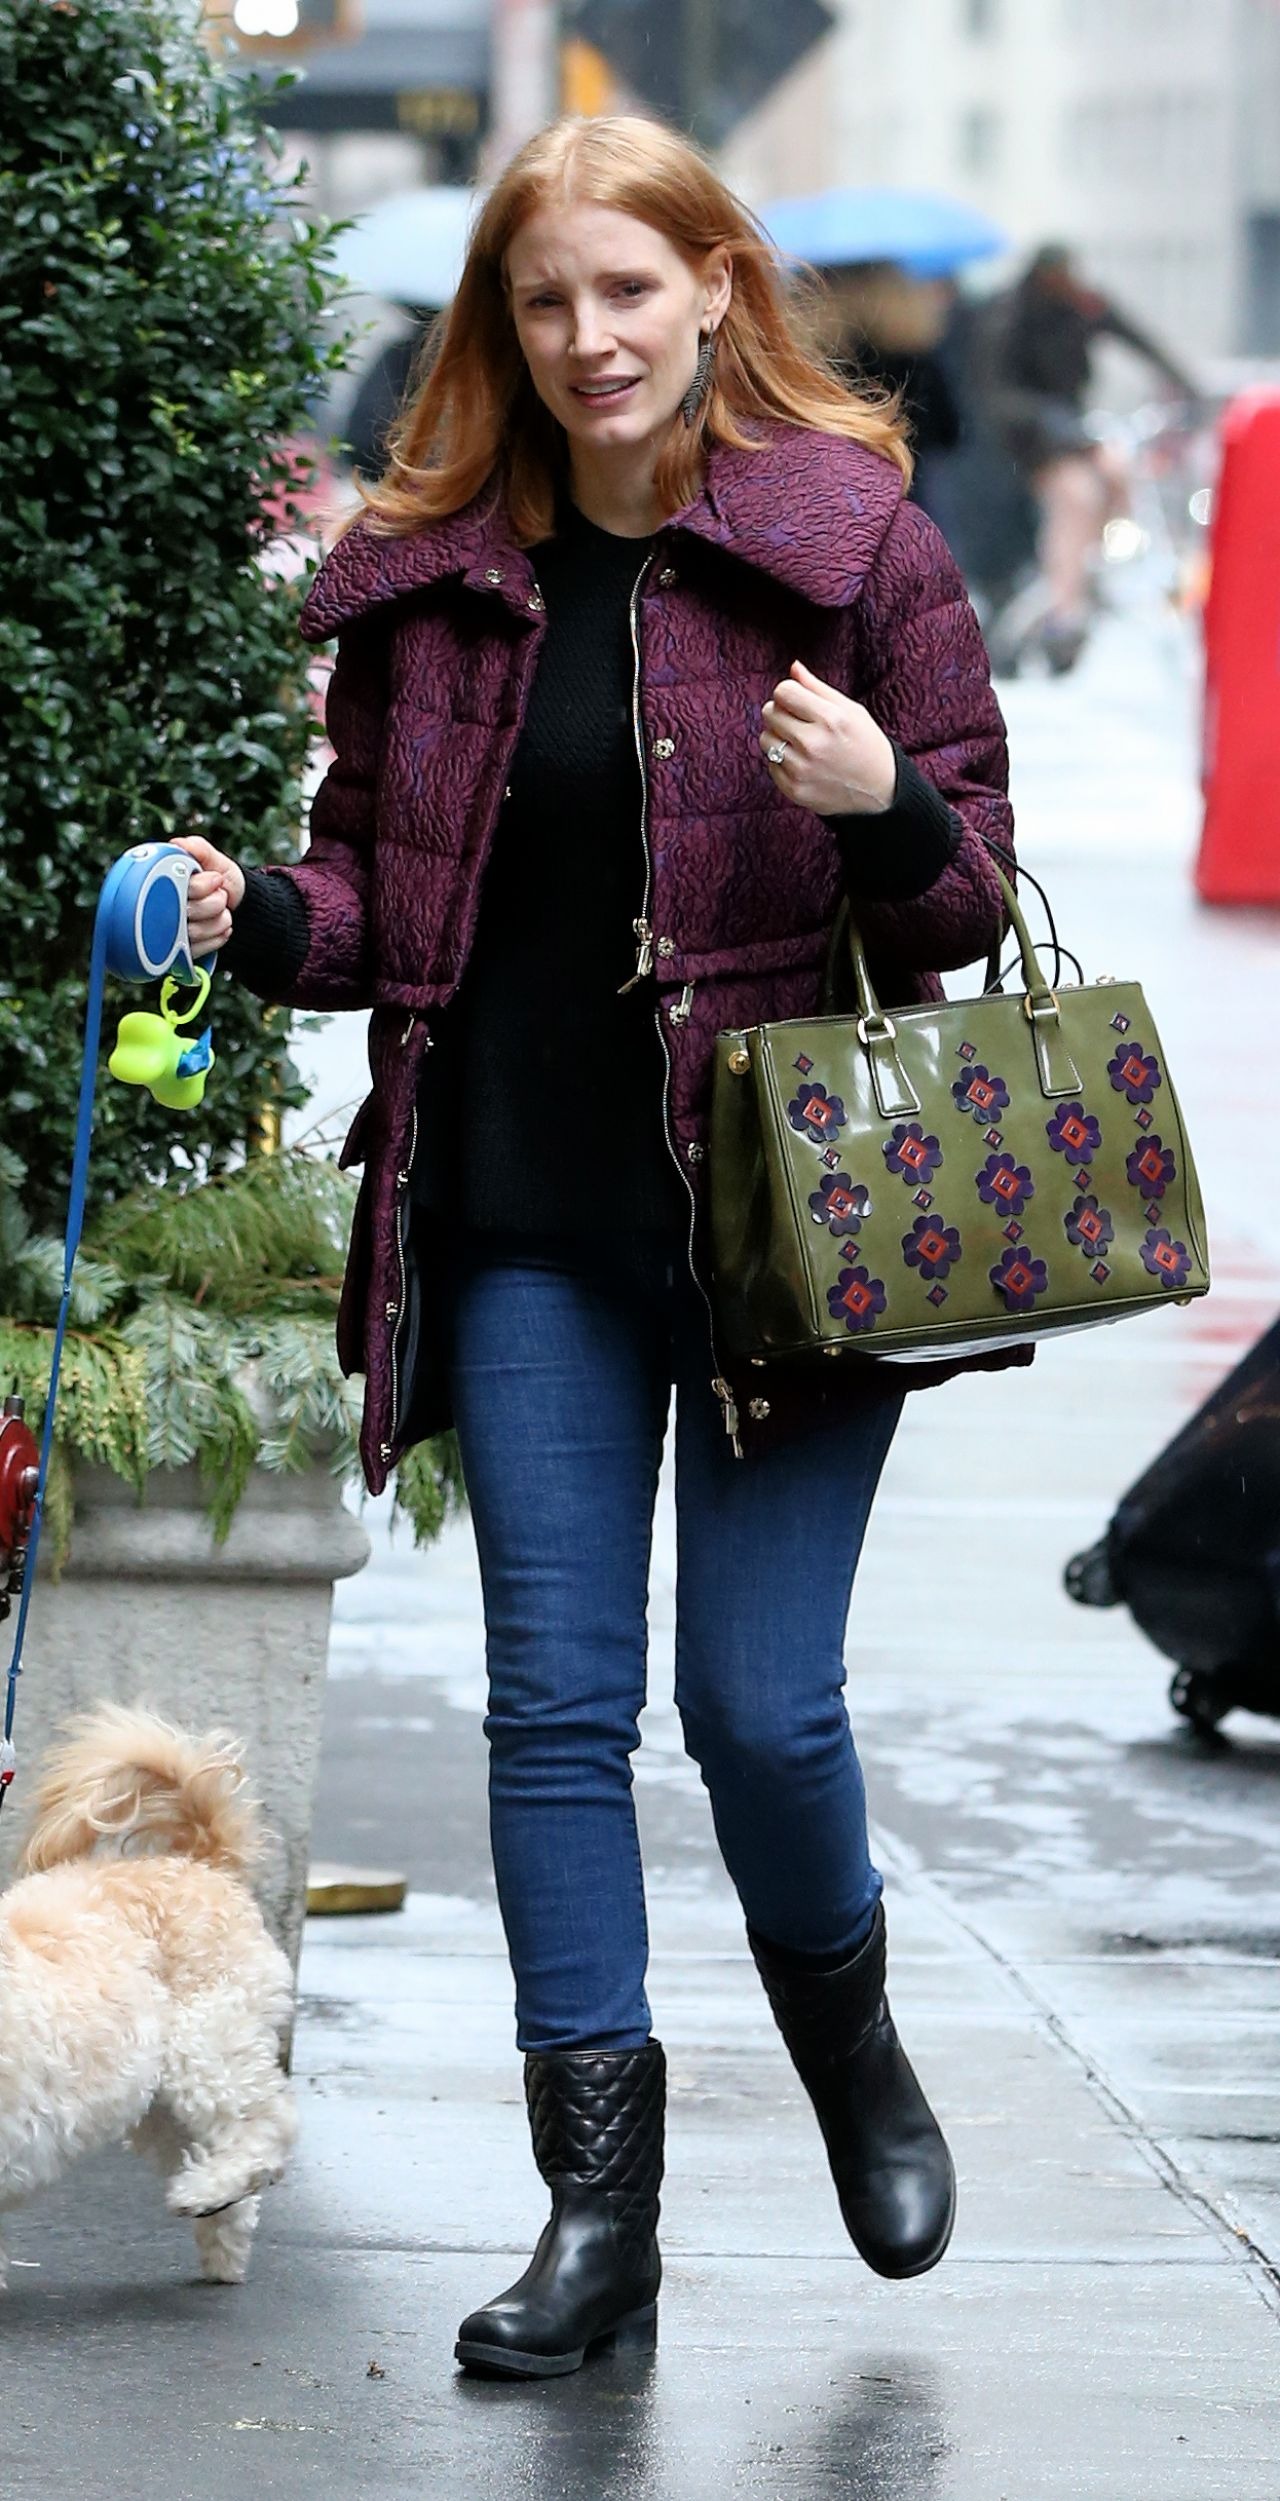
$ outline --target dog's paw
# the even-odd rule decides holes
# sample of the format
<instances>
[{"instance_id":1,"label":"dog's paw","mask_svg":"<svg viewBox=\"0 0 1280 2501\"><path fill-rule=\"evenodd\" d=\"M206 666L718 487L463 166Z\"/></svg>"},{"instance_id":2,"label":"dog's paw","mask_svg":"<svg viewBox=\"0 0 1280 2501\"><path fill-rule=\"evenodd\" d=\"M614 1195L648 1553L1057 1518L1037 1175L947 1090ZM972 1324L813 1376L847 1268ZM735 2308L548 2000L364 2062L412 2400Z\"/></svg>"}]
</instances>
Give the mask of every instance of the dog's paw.
<instances>
[{"instance_id":1,"label":"dog's paw","mask_svg":"<svg viewBox=\"0 0 1280 2501\"><path fill-rule=\"evenodd\" d=\"M203 2281L216 2284L239 2284L245 2279L260 2210L259 2201L256 2196L242 2200L223 2214L195 2218L194 2229Z\"/></svg>"}]
</instances>

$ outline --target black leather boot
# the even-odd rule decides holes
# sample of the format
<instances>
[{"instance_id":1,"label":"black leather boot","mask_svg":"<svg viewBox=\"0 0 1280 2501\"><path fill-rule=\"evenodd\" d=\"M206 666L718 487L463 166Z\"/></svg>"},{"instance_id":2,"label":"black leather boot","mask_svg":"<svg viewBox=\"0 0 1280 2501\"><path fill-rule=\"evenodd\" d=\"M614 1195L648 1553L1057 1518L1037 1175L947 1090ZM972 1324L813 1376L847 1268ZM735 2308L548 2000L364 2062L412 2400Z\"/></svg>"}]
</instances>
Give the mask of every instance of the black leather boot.
<instances>
[{"instance_id":1,"label":"black leather boot","mask_svg":"<svg viewBox=\"0 0 1280 2501\"><path fill-rule=\"evenodd\" d=\"M518 2377L560 2376L579 2369L589 2349L609 2341L616 2348L647 2349L656 2344L656 2301L662 2269L656 2237L664 2143L665 2059L660 2042L632 2050L529 2053L525 2063L525 2084L535 2160L552 2193L552 2212L527 2270L511 2288L462 2322L455 2355L466 2367Z\"/></svg>"},{"instance_id":2,"label":"black leather boot","mask_svg":"<svg viewBox=\"0 0 1280 2501\"><path fill-rule=\"evenodd\" d=\"M885 1925L882 1905L877 1905L875 1925L852 1959L832 1970L816 1969L748 1929L751 1947L781 2033L819 2119L846 2227L861 2256L878 2274L899 2279L921 2275L939 2262L951 2237L955 2208L955 2174L946 2142L900 2044L885 1994Z\"/></svg>"}]
</instances>

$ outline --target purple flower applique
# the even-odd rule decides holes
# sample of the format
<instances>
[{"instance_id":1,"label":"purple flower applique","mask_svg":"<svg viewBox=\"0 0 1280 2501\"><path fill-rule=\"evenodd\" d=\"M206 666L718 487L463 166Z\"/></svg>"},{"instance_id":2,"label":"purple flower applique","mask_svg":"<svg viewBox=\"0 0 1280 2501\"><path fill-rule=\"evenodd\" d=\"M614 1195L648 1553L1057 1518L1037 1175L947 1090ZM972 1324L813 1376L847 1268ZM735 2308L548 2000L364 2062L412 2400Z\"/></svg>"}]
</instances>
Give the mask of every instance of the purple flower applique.
<instances>
[{"instance_id":1,"label":"purple flower applique","mask_svg":"<svg viewBox=\"0 0 1280 2501\"><path fill-rule=\"evenodd\" d=\"M979 1197L988 1205L998 1206L1012 1216L1020 1215L1035 1192L1029 1168L1016 1163L1012 1156L1006 1153L989 1157L983 1170L976 1178Z\"/></svg>"},{"instance_id":2,"label":"purple flower applique","mask_svg":"<svg viewBox=\"0 0 1280 2501\"><path fill-rule=\"evenodd\" d=\"M1032 1309L1037 1298L1047 1290L1048 1280L1047 1264L1043 1261L1033 1258L1021 1248L1015 1247L1006 1251L998 1264L989 1271L990 1281L1003 1298L1009 1311Z\"/></svg>"},{"instance_id":3,"label":"purple flower applique","mask_svg":"<svg viewBox=\"0 0 1280 2501\"><path fill-rule=\"evenodd\" d=\"M816 1144L825 1145L847 1122L842 1098L830 1095L821 1084L806 1084L787 1106L788 1118L793 1127Z\"/></svg>"},{"instance_id":4,"label":"purple flower applique","mask_svg":"<svg viewBox=\"0 0 1280 2501\"><path fill-rule=\"evenodd\" d=\"M1185 1244L1174 1240L1166 1228L1150 1227L1140 1248L1140 1256L1144 1266L1153 1278L1157 1278L1163 1287L1173 1289L1184 1284L1191 1267L1191 1256Z\"/></svg>"},{"instance_id":5,"label":"purple flower applique","mask_svg":"<svg viewBox=\"0 0 1280 2501\"><path fill-rule=\"evenodd\" d=\"M1051 1148L1072 1160L1088 1164L1101 1142L1100 1122L1078 1102L1069 1102L1061 1105L1046 1126L1046 1134Z\"/></svg>"},{"instance_id":6,"label":"purple flower applique","mask_svg":"<svg viewBox=\"0 0 1280 2501\"><path fill-rule=\"evenodd\" d=\"M1094 1196L1083 1195L1077 1197L1064 1220L1065 1233L1069 1242L1095 1257L1107 1249L1114 1238L1114 1225L1109 1211L1101 1207Z\"/></svg>"},{"instance_id":7,"label":"purple flower applique","mask_svg":"<svg viewBox=\"0 0 1280 2501\"><path fill-rule=\"evenodd\" d=\"M872 1328L878 1315L885 1310L887 1298L883 1282L870 1276L866 1267L859 1265L842 1269L836 1283L827 1290L828 1307L832 1317L842 1321L849 1332L856 1333Z\"/></svg>"},{"instance_id":8,"label":"purple flower applique","mask_svg":"<svg viewBox=\"0 0 1280 2501\"><path fill-rule=\"evenodd\" d=\"M952 1083L951 1090L958 1112L969 1114L981 1125L994 1123L1009 1104L1010 1096L1007 1086L1001 1077L991 1074L983 1064L976 1064Z\"/></svg>"},{"instance_id":9,"label":"purple flower applique","mask_svg":"<svg viewBox=\"0 0 1280 2501\"><path fill-rule=\"evenodd\" d=\"M923 1215L915 1220L910 1233L901 1239L905 1264L920 1271L927 1279L942 1281L961 1257L961 1239L959 1231L928 1215Z\"/></svg>"},{"instance_id":10,"label":"purple flower applique","mask_svg":"<svg viewBox=\"0 0 1280 2501\"><path fill-rule=\"evenodd\" d=\"M870 1207L869 1193L864 1185L852 1182L848 1176L838 1171L826 1175L817 1190L809 1195L808 1206L814 1221L829 1228L834 1233L857 1233Z\"/></svg>"},{"instance_id":11,"label":"purple flower applique","mask_svg":"<svg viewBox=\"0 0 1280 2501\"><path fill-rule=\"evenodd\" d=\"M1123 1044L1108 1065L1108 1073L1113 1089L1124 1094L1131 1104L1149 1105L1156 1089L1163 1082L1157 1059L1143 1051L1140 1045Z\"/></svg>"},{"instance_id":12,"label":"purple flower applique","mask_svg":"<svg viewBox=\"0 0 1280 2501\"><path fill-rule=\"evenodd\" d=\"M1165 1147L1158 1136L1149 1135L1129 1155L1126 1162L1126 1176L1131 1185L1149 1198L1159 1199L1176 1176L1176 1165L1173 1153Z\"/></svg>"},{"instance_id":13,"label":"purple flower applique","mask_svg":"<svg viewBox=\"0 0 1280 2501\"><path fill-rule=\"evenodd\" d=\"M900 1175L907 1182L923 1183L929 1180L944 1161L937 1136L926 1136L919 1123L897 1123L883 1149L888 1172Z\"/></svg>"}]
</instances>

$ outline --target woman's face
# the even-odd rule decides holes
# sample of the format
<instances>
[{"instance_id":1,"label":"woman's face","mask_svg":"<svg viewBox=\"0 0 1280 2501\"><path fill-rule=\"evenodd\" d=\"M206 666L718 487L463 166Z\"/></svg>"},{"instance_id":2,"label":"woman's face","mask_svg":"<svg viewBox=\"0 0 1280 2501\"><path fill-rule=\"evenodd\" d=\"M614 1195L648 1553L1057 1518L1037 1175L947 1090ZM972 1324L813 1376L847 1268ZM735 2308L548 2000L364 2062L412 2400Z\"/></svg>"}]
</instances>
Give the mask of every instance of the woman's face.
<instances>
[{"instance_id":1,"label":"woman's face","mask_svg":"<svg viewBox=\"0 0 1280 2501\"><path fill-rule=\"evenodd\" d=\"M573 446L604 451L634 450L664 437L694 374L700 332L723 317L731 291L728 252L719 249L697 273L660 231L619 211L584 202L539 210L518 229L508 249L507 270L517 334L538 396L564 428Z\"/></svg>"}]
</instances>

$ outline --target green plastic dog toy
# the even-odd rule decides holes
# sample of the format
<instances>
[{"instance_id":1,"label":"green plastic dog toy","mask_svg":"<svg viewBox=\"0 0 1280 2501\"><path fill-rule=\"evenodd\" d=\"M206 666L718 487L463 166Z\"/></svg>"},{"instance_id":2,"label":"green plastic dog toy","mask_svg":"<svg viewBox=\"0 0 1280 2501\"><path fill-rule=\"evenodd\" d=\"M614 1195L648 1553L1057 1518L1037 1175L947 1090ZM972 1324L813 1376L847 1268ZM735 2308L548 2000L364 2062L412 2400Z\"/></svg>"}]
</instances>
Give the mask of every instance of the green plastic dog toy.
<instances>
[{"instance_id":1,"label":"green plastic dog toy","mask_svg":"<svg viewBox=\"0 0 1280 2501\"><path fill-rule=\"evenodd\" d=\"M209 1030L194 1040L184 1038L180 1029L199 1015L209 998L210 976L196 967L196 987L181 1014L171 1005L181 986L171 977L162 986L159 1013L134 1011L120 1019L116 1042L108 1061L109 1074L125 1083L145 1087L157 1103L172 1110L192 1109L202 1102L207 1076L215 1061Z\"/></svg>"}]
</instances>

